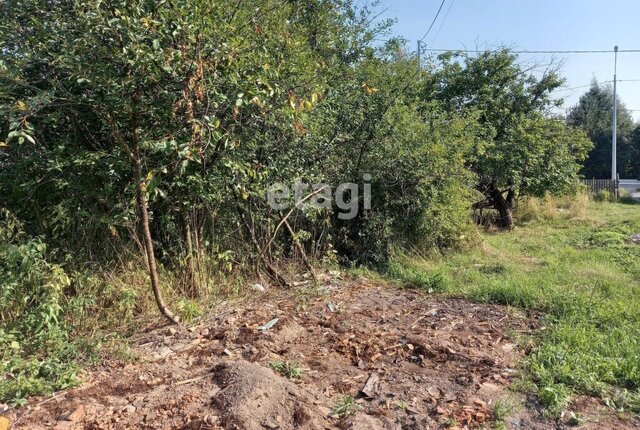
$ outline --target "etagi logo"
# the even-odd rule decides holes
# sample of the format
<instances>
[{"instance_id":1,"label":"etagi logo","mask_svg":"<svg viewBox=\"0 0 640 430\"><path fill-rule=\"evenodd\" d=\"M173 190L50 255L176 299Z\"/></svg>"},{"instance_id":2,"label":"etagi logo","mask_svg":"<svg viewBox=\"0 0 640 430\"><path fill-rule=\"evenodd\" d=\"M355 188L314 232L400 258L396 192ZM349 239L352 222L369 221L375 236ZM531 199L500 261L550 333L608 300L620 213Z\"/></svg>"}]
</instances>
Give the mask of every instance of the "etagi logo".
<instances>
[{"instance_id":1,"label":"etagi logo","mask_svg":"<svg viewBox=\"0 0 640 430\"><path fill-rule=\"evenodd\" d=\"M362 195L360 195L360 186L355 183L343 183L334 188L330 185L325 183L308 184L299 179L292 184L276 183L267 190L267 198L269 206L275 210L286 210L293 206L300 210L310 207L318 209L332 209L334 204L339 209L338 218L344 220L354 219L358 214L361 203L363 210L371 209L371 186L370 182L373 177L369 174L363 174Z\"/></svg>"}]
</instances>

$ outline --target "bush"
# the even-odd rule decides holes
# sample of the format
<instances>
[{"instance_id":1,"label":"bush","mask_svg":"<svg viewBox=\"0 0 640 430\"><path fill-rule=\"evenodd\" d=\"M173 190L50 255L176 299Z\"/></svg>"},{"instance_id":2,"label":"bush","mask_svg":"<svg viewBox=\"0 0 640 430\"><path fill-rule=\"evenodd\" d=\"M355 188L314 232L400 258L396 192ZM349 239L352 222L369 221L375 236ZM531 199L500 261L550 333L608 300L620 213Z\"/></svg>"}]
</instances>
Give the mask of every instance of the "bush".
<instances>
[{"instance_id":1,"label":"bush","mask_svg":"<svg viewBox=\"0 0 640 430\"><path fill-rule=\"evenodd\" d=\"M58 318L61 310L60 303L63 289L69 285L69 279L61 267L47 262L44 256L47 246L38 239L28 238L22 233L20 224L6 211L2 211L0 225L0 280L2 287L0 291L0 319L5 327L9 327L18 331L30 333L37 335L58 324Z\"/></svg>"},{"instance_id":2,"label":"bush","mask_svg":"<svg viewBox=\"0 0 640 430\"><path fill-rule=\"evenodd\" d=\"M49 263L45 258L46 246L42 241L25 235L19 222L7 210L1 209L0 214L0 323L0 372L6 381L0 385L0 401L20 402L27 395L44 393L68 386L74 379L75 367L69 364L70 347L67 343L67 334L61 321L63 290L71 284L68 276L59 265Z\"/></svg>"},{"instance_id":3,"label":"bush","mask_svg":"<svg viewBox=\"0 0 640 430\"><path fill-rule=\"evenodd\" d=\"M597 192L596 192L593 197L594 201L599 202L610 202L614 201L613 194L607 190L601 190Z\"/></svg>"}]
</instances>

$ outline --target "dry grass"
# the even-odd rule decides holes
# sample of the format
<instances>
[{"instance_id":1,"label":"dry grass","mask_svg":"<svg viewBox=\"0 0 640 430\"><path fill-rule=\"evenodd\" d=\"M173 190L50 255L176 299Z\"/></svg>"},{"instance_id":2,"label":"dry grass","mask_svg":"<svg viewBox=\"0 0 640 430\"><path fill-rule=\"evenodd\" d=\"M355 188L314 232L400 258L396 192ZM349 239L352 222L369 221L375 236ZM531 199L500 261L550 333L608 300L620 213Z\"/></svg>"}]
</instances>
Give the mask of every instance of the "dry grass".
<instances>
[{"instance_id":1,"label":"dry grass","mask_svg":"<svg viewBox=\"0 0 640 430\"><path fill-rule=\"evenodd\" d=\"M587 193L581 193L573 196L547 196L544 198L528 198L520 200L514 214L516 220L521 223L527 223L535 221L553 220L560 219L585 219L587 215L587 211L590 199Z\"/></svg>"}]
</instances>

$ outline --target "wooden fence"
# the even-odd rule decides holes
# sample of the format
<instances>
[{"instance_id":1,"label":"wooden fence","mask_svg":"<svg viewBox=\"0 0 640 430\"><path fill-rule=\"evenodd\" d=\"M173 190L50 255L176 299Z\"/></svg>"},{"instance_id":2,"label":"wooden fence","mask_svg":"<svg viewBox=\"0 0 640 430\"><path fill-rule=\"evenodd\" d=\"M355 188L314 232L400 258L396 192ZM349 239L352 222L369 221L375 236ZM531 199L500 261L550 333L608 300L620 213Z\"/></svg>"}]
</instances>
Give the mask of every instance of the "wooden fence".
<instances>
[{"instance_id":1,"label":"wooden fence","mask_svg":"<svg viewBox=\"0 0 640 430\"><path fill-rule=\"evenodd\" d=\"M582 182L586 187L589 193L594 194L598 193L600 191L609 191L613 196L617 195L617 191L619 187L619 181L611 179L597 179L584 179Z\"/></svg>"}]
</instances>

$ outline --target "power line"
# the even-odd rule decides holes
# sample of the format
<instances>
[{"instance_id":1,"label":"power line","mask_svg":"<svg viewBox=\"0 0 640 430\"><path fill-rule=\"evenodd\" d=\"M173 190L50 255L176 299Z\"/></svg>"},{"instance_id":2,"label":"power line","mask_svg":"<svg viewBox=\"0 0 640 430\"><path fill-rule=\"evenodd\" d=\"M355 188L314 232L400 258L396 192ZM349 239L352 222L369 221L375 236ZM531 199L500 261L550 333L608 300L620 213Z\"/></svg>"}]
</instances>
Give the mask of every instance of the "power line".
<instances>
[{"instance_id":1,"label":"power line","mask_svg":"<svg viewBox=\"0 0 640 430\"><path fill-rule=\"evenodd\" d=\"M599 54L614 53L614 50L511 50L507 48L503 48L511 53L518 54ZM473 53L496 52L503 50L504 49L482 50L458 49L425 48L424 49L425 51L438 52L452 52ZM617 51L620 53L640 53L640 49L622 49Z\"/></svg>"},{"instance_id":2,"label":"power line","mask_svg":"<svg viewBox=\"0 0 640 430\"><path fill-rule=\"evenodd\" d=\"M582 85L574 87L564 88L560 88L555 91L570 91L585 88L591 87L592 85L593 84L589 84L585 85ZM640 79L618 79L617 82L640 82ZM598 84L613 83L613 80L607 80L605 81L598 81Z\"/></svg>"},{"instance_id":3,"label":"power line","mask_svg":"<svg viewBox=\"0 0 640 430\"><path fill-rule=\"evenodd\" d=\"M420 42L422 42L427 36L433 27L443 7L446 0L442 0L442 1L432 22L427 31L424 35L419 41Z\"/></svg>"},{"instance_id":4,"label":"power line","mask_svg":"<svg viewBox=\"0 0 640 430\"><path fill-rule=\"evenodd\" d=\"M452 0L443 19L433 40L430 45L433 45L436 41L447 19L455 1L456 0Z\"/></svg>"}]
</instances>

